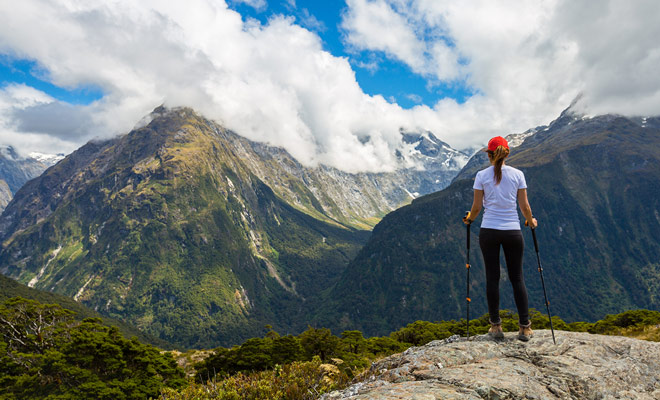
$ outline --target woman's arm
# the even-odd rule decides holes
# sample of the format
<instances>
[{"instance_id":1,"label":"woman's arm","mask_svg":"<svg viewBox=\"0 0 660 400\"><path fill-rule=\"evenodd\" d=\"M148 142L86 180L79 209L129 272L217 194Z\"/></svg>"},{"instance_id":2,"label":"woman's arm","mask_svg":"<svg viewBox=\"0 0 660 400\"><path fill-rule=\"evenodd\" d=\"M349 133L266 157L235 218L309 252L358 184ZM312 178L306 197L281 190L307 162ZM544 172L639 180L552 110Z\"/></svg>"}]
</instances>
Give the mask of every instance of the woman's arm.
<instances>
[{"instance_id":1,"label":"woman's arm","mask_svg":"<svg viewBox=\"0 0 660 400\"><path fill-rule=\"evenodd\" d=\"M531 228L534 229L538 226L537 220L533 217L531 207L528 200L527 193L526 189L518 189L517 195L519 206L522 213Z\"/></svg>"},{"instance_id":2,"label":"woman's arm","mask_svg":"<svg viewBox=\"0 0 660 400\"><path fill-rule=\"evenodd\" d=\"M483 204L484 190L474 189L473 202L470 213L468 217L471 222L474 221L480 212ZM464 218L463 223L468 224L467 218Z\"/></svg>"}]
</instances>

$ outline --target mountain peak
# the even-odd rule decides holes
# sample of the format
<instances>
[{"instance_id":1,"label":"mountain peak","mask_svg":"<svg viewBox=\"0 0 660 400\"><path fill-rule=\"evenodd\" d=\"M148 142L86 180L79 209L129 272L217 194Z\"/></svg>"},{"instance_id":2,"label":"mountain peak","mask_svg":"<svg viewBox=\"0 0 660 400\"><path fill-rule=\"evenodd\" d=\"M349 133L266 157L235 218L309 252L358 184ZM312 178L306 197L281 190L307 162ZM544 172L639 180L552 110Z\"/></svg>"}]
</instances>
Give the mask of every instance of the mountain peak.
<instances>
[{"instance_id":1,"label":"mountain peak","mask_svg":"<svg viewBox=\"0 0 660 400\"><path fill-rule=\"evenodd\" d=\"M549 330L535 331L535 336L528 344L515 340L515 333L507 333L503 341L496 342L484 336L477 336L468 341L458 336L431 342L424 346L412 348L374 363L371 368L372 377L369 381L356 384L340 392L334 392L324 396L324 400L352 399L427 398L462 398L469 399L502 398L522 399L531 398L660 398L657 382L660 365L660 344L630 338L561 331L557 333L557 345L553 345Z\"/></svg>"}]
</instances>

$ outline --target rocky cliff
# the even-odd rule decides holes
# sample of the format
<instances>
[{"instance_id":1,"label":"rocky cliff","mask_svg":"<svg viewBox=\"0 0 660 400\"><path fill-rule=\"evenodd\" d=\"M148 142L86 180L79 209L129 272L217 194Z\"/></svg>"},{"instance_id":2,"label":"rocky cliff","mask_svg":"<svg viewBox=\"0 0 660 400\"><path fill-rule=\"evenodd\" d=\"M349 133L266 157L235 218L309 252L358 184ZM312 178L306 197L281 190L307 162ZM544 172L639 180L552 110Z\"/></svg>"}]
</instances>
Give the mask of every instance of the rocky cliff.
<instances>
[{"instance_id":1,"label":"rocky cliff","mask_svg":"<svg viewBox=\"0 0 660 400\"><path fill-rule=\"evenodd\" d=\"M393 355L372 365L370 378L347 389L324 396L323 400L358 399L552 399L660 399L660 344L622 337L560 331L556 332L557 344L553 344L550 331L538 331L529 343L518 342L514 333L507 333L504 340L496 342L484 336L473 337L470 341L455 336L442 341L435 341L420 347L413 347L400 354Z\"/></svg>"}]
</instances>

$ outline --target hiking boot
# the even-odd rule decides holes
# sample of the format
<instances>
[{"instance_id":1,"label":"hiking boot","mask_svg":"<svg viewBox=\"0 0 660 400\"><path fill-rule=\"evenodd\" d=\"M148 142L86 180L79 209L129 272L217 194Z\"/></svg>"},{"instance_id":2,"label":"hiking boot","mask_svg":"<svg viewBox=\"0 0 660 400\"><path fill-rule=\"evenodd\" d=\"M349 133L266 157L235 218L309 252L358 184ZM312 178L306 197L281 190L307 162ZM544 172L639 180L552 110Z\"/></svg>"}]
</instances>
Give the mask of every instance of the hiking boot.
<instances>
[{"instance_id":1,"label":"hiking boot","mask_svg":"<svg viewBox=\"0 0 660 400\"><path fill-rule=\"evenodd\" d=\"M504 338L503 330L502 329L501 324L502 326L501 320L499 323L495 323L491 322L491 326L488 332L488 336L494 339L500 339Z\"/></svg>"},{"instance_id":2,"label":"hiking boot","mask_svg":"<svg viewBox=\"0 0 660 400\"><path fill-rule=\"evenodd\" d=\"M519 322L519 328L518 339L526 342L530 340L533 336L533 332L531 328L531 321L526 325L521 325Z\"/></svg>"}]
</instances>

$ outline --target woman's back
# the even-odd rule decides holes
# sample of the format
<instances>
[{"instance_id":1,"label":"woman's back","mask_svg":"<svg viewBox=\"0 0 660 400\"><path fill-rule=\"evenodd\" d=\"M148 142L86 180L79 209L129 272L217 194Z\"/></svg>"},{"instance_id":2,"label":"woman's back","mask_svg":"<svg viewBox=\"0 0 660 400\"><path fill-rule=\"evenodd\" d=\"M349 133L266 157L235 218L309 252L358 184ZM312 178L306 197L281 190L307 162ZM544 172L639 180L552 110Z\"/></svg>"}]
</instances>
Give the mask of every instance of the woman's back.
<instances>
[{"instance_id":1,"label":"woman's back","mask_svg":"<svg viewBox=\"0 0 660 400\"><path fill-rule=\"evenodd\" d=\"M498 185L494 176L494 167L492 166L478 172L475 179L474 189L483 190L484 194L483 202L484 210L484 214L481 227L486 228L502 230L520 230L520 222L516 206L516 202L519 189L526 189L527 187L524 175L519 169L504 165L502 168L502 180Z\"/></svg>"}]
</instances>

